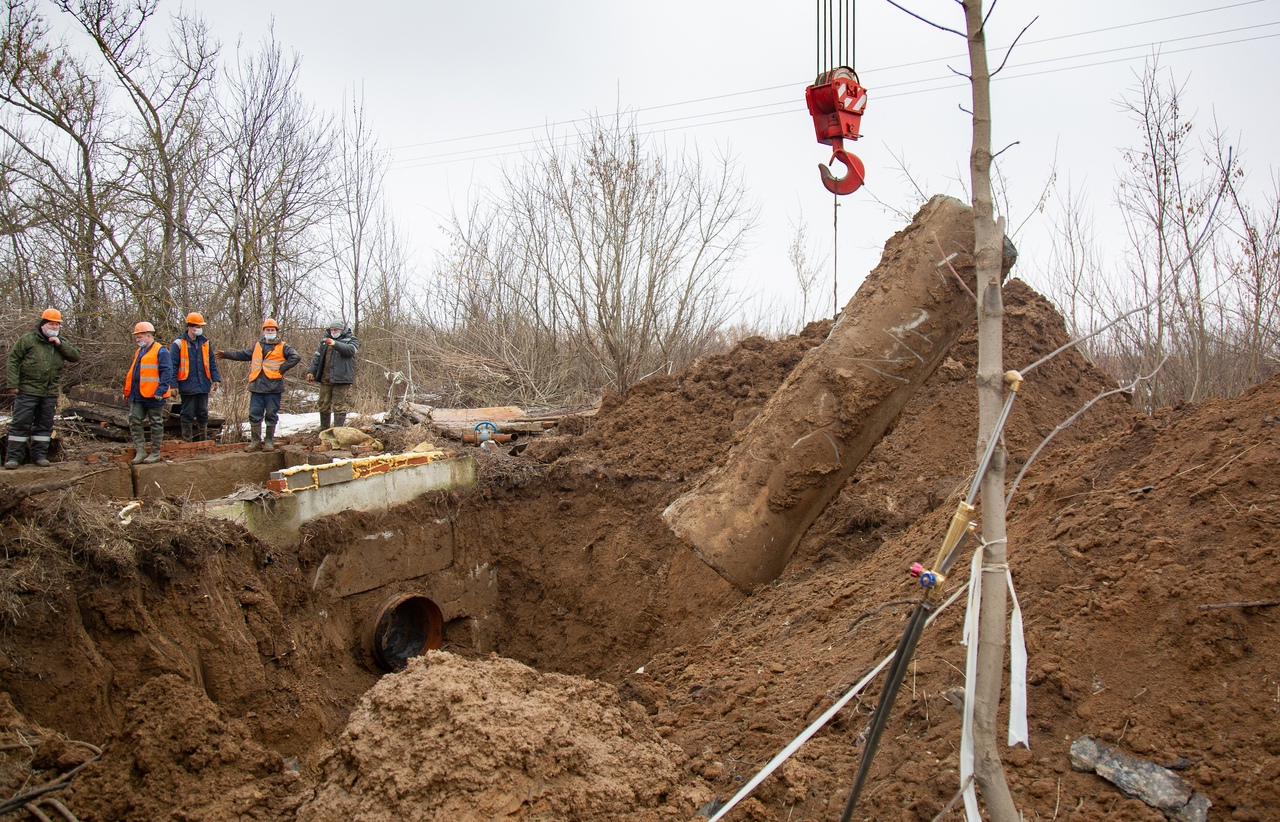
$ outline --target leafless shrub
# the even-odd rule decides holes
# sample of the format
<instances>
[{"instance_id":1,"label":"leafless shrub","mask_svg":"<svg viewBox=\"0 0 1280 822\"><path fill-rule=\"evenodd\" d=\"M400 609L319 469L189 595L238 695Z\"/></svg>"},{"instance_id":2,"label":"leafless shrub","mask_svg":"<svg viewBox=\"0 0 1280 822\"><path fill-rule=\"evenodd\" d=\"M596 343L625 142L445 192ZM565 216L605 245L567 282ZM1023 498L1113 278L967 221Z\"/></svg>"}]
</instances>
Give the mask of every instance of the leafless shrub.
<instances>
[{"instance_id":1,"label":"leafless shrub","mask_svg":"<svg viewBox=\"0 0 1280 822\"><path fill-rule=\"evenodd\" d=\"M1104 326L1110 317L1129 316L1082 346L1093 361L1126 383L1164 363L1154 379L1141 384L1133 399L1141 411L1216 396L1232 397L1277 371L1280 269L1280 180L1272 180L1272 191L1261 208L1248 201L1242 191L1247 175L1236 151L1228 147L1219 129L1199 143L1193 142L1194 123L1185 116L1181 87L1161 73L1153 59L1124 103L1138 127L1141 142L1125 152L1126 168L1119 184L1119 200L1129 239L1129 250L1121 274L1104 264L1094 245L1092 221L1074 192L1068 191L1055 227L1057 239L1051 267L1050 292L1075 334L1084 335Z\"/></svg>"}]
</instances>

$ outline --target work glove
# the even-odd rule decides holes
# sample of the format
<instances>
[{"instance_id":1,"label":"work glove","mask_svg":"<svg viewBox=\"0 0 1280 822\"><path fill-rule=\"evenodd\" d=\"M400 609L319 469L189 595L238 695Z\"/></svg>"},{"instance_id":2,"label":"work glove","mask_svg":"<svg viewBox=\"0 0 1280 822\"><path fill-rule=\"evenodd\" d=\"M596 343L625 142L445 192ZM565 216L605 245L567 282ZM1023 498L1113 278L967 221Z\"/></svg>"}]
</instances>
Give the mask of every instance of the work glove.
<instances>
[{"instance_id":1,"label":"work glove","mask_svg":"<svg viewBox=\"0 0 1280 822\"><path fill-rule=\"evenodd\" d=\"M315 379L313 374L309 373L306 376L306 381L309 383L314 382Z\"/></svg>"}]
</instances>

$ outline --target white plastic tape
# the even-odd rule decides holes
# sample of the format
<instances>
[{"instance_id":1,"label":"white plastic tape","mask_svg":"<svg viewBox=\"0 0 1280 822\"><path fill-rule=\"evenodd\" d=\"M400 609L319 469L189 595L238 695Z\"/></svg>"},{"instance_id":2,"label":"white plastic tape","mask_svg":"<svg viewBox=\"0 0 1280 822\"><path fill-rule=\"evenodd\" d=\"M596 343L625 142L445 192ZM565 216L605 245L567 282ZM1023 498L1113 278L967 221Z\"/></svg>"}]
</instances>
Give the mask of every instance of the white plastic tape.
<instances>
[{"instance_id":1,"label":"white plastic tape","mask_svg":"<svg viewBox=\"0 0 1280 822\"><path fill-rule=\"evenodd\" d=\"M973 733L974 711L974 689L976 681L980 605L981 601L983 546L978 544L971 563L968 603L962 642L967 645L965 691L965 699L962 723L962 735L959 762L959 777L963 790L966 815L969 822L982 822L973 780L975 755Z\"/></svg>"},{"instance_id":2,"label":"white plastic tape","mask_svg":"<svg viewBox=\"0 0 1280 822\"><path fill-rule=\"evenodd\" d=\"M1010 706L1009 711L1007 744L1011 747L1021 744L1029 748L1029 736L1027 714L1027 698L1026 681L1027 659L1022 616L1011 573L1006 569L1008 588L1013 604L1010 622Z\"/></svg>"}]
</instances>

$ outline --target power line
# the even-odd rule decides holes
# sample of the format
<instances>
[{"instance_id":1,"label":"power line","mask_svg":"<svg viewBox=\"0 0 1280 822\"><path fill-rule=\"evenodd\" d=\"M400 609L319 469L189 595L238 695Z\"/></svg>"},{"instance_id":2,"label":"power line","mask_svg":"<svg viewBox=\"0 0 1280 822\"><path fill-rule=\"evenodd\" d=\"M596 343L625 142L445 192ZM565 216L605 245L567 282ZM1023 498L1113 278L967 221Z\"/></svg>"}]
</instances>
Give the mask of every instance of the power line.
<instances>
[{"instance_id":1,"label":"power line","mask_svg":"<svg viewBox=\"0 0 1280 822\"><path fill-rule=\"evenodd\" d=\"M1245 0L1240 2L1189 12L1165 16L1035 40L1023 41L1023 47L1082 37L1224 11L1257 4L1268 0ZM540 129L551 129L591 122L595 118L583 117L537 125L434 140L389 147L386 151L392 152L453 142L460 142L510 134L528 132ZM633 109L636 114L653 111L787 89L794 89L799 85L805 85L803 81L789 83L650 106ZM864 72L869 76L875 74L967 57L962 52L953 55L893 65ZM394 162L415 162L419 157ZM991 48L997 52L1005 46Z\"/></svg>"},{"instance_id":2,"label":"power line","mask_svg":"<svg viewBox=\"0 0 1280 822\"><path fill-rule=\"evenodd\" d=\"M792 100L757 105L655 121L641 125L645 137L684 129L726 124L807 111ZM992 79L998 81L1066 72L1147 58L1147 53L1032 72L1011 73L1019 68L1137 49L1149 49L1170 42L1180 42L1280 25L1278 21L1269 23L1161 41L1156 41L1080 54L1009 65L1005 72ZM564 148L577 140L577 135L565 135L544 140L530 139L493 146L459 150L399 161L392 164L392 172L479 159L489 153L521 153L540 145L550 148ZM942 83L925 88L877 94L877 99L885 100L954 88L967 84L966 80L943 77L935 77L882 86L878 88L896 88L924 83ZM1170 50L1161 50L1161 54L1177 54L1275 38L1280 32L1253 37ZM735 117L722 116L761 109L776 108L780 106L791 106L785 110ZM693 120L700 120L709 117L720 118L703 122L658 129L652 127Z\"/></svg>"}]
</instances>

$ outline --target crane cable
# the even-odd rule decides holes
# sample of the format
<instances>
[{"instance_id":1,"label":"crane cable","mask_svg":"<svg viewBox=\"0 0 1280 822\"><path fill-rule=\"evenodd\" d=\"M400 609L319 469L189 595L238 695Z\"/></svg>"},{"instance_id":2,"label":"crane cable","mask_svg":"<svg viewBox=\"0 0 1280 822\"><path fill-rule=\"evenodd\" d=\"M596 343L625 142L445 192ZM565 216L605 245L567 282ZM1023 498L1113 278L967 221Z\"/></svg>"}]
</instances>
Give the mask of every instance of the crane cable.
<instances>
[{"instance_id":1,"label":"crane cable","mask_svg":"<svg viewBox=\"0 0 1280 822\"><path fill-rule=\"evenodd\" d=\"M856 72L855 62L856 36L855 14L856 10L856 0L816 0L815 52L815 77L820 76L840 66L846 66ZM838 317L840 309L838 291L838 248L839 226L838 221L839 195L833 192L833 321Z\"/></svg>"}]
</instances>

